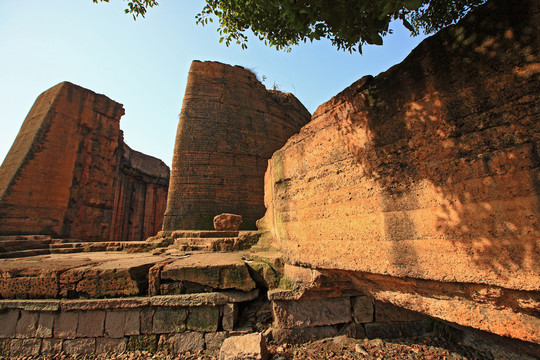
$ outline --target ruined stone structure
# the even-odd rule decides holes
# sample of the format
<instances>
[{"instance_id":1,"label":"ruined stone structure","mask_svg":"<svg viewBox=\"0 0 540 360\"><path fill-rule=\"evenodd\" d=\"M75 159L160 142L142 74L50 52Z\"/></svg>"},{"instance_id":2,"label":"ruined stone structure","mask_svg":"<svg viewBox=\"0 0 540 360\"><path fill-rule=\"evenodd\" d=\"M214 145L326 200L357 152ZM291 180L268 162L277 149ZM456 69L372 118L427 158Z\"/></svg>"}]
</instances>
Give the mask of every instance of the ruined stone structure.
<instances>
[{"instance_id":1,"label":"ruined stone structure","mask_svg":"<svg viewBox=\"0 0 540 360\"><path fill-rule=\"evenodd\" d=\"M123 142L119 121L124 112L123 106L106 97L65 81L48 90L39 96L24 122L12 147L0 168L0 235L25 234L44 234L58 237L85 240L142 240L156 233L161 226L165 205L169 173L168 167L159 160L132 150Z\"/></svg>"},{"instance_id":2,"label":"ruined stone structure","mask_svg":"<svg viewBox=\"0 0 540 360\"><path fill-rule=\"evenodd\" d=\"M243 228L255 229L255 221L264 215L264 175L268 160L274 151L283 146L286 140L310 120L310 114L292 94L266 90L253 73L241 67L212 62L193 61L190 69L176 137L169 193L163 230L188 229L212 229L212 219L221 212L243 215Z\"/></svg>"},{"instance_id":3,"label":"ruined stone structure","mask_svg":"<svg viewBox=\"0 0 540 360\"><path fill-rule=\"evenodd\" d=\"M425 40L402 63L375 77L364 77L318 108L310 122L272 156L264 179L266 214L257 224L263 231L241 231L230 225L215 231L182 228L209 227L215 214L235 213L252 222L260 210L260 172L273 148L307 121L305 110L292 95L266 91L249 70L216 63L193 62L177 135L165 230L145 241L86 243L84 254L68 254L63 239L0 236L0 251L24 240L27 247L47 240L52 250L47 255L0 260L0 356L103 353L134 350L196 353L219 348L226 338L248 332L270 334L274 341L290 343L340 335L372 339L417 336L441 327L452 334L453 340L482 347L486 358L540 358L540 281L539 208L540 147L538 34L540 5L532 0L494 0L477 10L463 21ZM38 98L0 172L0 233L21 232L110 239L134 238L156 231L164 201L167 169L154 159L133 151L124 144L117 123L123 111L119 103L64 82ZM499 349L513 351L512 356L500 356ZM131 252L102 252L112 248Z\"/></svg>"},{"instance_id":4,"label":"ruined stone structure","mask_svg":"<svg viewBox=\"0 0 540 360\"><path fill-rule=\"evenodd\" d=\"M265 199L268 211L260 226L272 231L276 246L282 250L289 262L350 278L350 286L367 292L377 299L455 323L531 342L540 343L540 320L537 309L540 302L539 152L540 147L539 58L539 3L534 1L501 1L490 2L456 26L444 30L422 42L402 63L375 77L364 77L318 108L308 124L272 157L266 174Z\"/></svg>"}]
</instances>

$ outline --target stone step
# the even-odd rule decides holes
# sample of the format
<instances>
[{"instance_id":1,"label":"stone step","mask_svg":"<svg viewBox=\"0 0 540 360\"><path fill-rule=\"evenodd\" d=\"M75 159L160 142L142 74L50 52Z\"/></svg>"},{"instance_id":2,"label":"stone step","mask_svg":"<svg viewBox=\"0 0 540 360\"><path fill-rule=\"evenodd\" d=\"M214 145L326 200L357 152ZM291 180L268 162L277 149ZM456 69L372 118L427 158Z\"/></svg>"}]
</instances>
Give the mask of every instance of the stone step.
<instances>
[{"instance_id":1,"label":"stone step","mask_svg":"<svg viewBox=\"0 0 540 360\"><path fill-rule=\"evenodd\" d=\"M221 231L199 230L176 230L171 235L173 239L180 238L233 238L239 236L239 231Z\"/></svg>"},{"instance_id":2,"label":"stone step","mask_svg":"<svg viewBox=\"0 0 540 360\"><path fill-rule=\"evenodd\" d=\"M234 244L238 242L238 238L176 238L172 247L185 251L206 251L225 252L229 252L237 250Z\"/></svg>"},{"instance_id":3,"label":"stone step","mask_svg":"<svg viewBox=\"0 0 540 360\"><path fill-rule=\"evenodd\" d=\"M25 240L20 239L16 240L17 239L2 239L0 242L0 252L17 251L22 250L39 249L43 249L48 248L49 244L51 243L51 239L23 239Z\"/></svg>"},{"instance_id":4,"label":"stone step","mask_svg":"<svg viewBox=\"0 0 540 360\"><path fill-rule=\"evenodd\" d=\"M48 248L46 249L38 249L20 250L12 251L0 252L0 258L12 258L27 257L32 256L45 255L50 254L50 250Z\"/></svg>"}]
</instances>

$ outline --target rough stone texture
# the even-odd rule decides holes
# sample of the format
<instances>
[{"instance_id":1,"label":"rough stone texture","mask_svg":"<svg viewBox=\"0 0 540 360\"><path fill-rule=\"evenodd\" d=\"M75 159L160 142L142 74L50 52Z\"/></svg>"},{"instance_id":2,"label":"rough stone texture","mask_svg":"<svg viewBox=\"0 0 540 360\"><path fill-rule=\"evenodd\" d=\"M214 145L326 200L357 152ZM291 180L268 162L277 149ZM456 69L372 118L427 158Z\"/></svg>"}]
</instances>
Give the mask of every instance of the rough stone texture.
<instances>
[{"instance_id":1,"label":"rough stone texture","mask_svg":"<svg viewBox=\"0 0 540 360\"><path fill-rule=\"evenodd\" d=\"M128 340L127 347L127 351L144 351L155 352L157 348L158 338L156 335L140 335L136 336L130 336Z\"/></svg>"},{"instance_id":2,"label":"rough stone texture","mask_svg":"<svg viewBox=\"0 0 540 360\"><path fill-rule=\"evenodd\" d=\"M51 338L53 335L53 328L54 320L56 315L54 313L42 312L39 315L38 325L36 331L36 337L43 338Z\"/></svg>"},{"instance_id":3,"label":"rough stone texture","mask_svg":"<svg viewBox=\"0 0 540 360\"><path fill-rule=\"evenodd\" d=\"M78 321L79 313L75 312L61 312L57 318L55 318L54 325L54 338L72 339L76 337L76 333Z\"/></svg>"},{"instance_id":4,"label":"rough stone texture","mask_svg":"<svg viewBox=\"0 0 540 360\"><path fill-rule=\"evenodd\" d=\"M351 298L352 312L352 317L355 323L359 324L362 323L366 323L374 321L374 308L373 303L371 298L367 296L360 296ZM379 317L379 308L377 308L377 314Z\"/></svg>"},{"instance_id":5,"label":"rough stone texture","mask_svg":"<svg viewBox=\"0 0 540 360\"><path fill-rule=\"evenodd\" d=\"M221 347L224 341L227 337L227 332L223 331L224 332L220 332L206 333L204 336L205 345L206 349L212 351L219 350Z\"/></svg>"},{"instance_id":6,"label":"rough stone texture","mask_svg":"<svg viewBox=\"0 0 540 360\"><path fill-rule=\"evenodd\" d=\"M186 329L186 325L187 311L184 309L157 309L154 314L153 321L153 333L157 334L162 333L167 333L183 331Z\"/></svg>"},{"instance_id":7,"label":"rough stone texture","mask_svg":"<svg viewBox=\"0 0 540 360\"><path fill-rule=\"evenodd\" d=\"M274 328L272 330L272 339L278 343L303 343L316 340L338 336L344 333L341 329L335 326L319 326L315 327L286 329ZM357 334L351 332L350 337Z\"/></svg>"},{"instance_id":8,"label":"rough stone texture","mask_svg":"<svg viewBox=\"0 0 540 360\"><path fill-rule=\"evenodd\" d=\"M104 332L105 318L106 313L103 311L87 311L79 313L78 324L76 332L76 337L99 337L103 336Z\"/></svg>"},{"instance_id":9,"label":"rough stone texture","mask_svg":"<svg viewBox=\"0 0 540 360\"><path fill-rule=\"evenodd\" d=\"M236 253L224 254L226 253L197 254L171 262L163 267L161 273L161 277L162 281L172 281L183 282L187 285L196 284L203 287L203 291L198 290L192 292L208 292L214 289L235 289L247 292L256 288L255 283L251 277L247 267L242 259L240 254Z\"/></svg>"},{"instance_id":10,"label":"rough stone texture","mask_svg":"<svg viewBox=\"0 0 540 360\"><path fill-rule=\"evenodd\" d=\"M125 333L125 326L126 312L122 311L111 311L106 313L104 332L105 336L111 338L120 338L124 337ZM137 335L136 333L132 335Z\"/></svg>"},{"instance_id":11,"label":"rough stone texture","mask_svg":"<svg viewBox=\"0 0 540 360\"><path fill-rule=\"evenodd\" d=\"M268 351L264 337L259 333L230 337L224 340L223 344L220 350L219 360L264 360L268 359Z\"/></svg>"},{"instance_id":12,"label":"rough stone texture","mask_svg":"<svg viewBox=\"0 0 540 360\"><path fill-rule=\"evenodd\" d=\"M62 346L63 340L61 339L50 338L46 338L41 340L41 354L44 355L49 355L58 354L62 352Z\"/></svg>"},{"instance_id":13,"label":"rough stone texture","mask_svg":"<svg viewBox=\"0 0 540 360\"><path fill-rule=\"evenodd\" d=\"M409 322L404 322L380 323L376 322L372 323L368 323L364 325L367 338L371 339L380 338L392 338L415 337L426 333L432 331L432 327L429 326L429 322L425 321L413 321Z\"/></svg>"},{"instance_id":14,"label":"rough stone texture","mask_svg":"<svg viewBox=\"0 0 540 360\"><path fill-rule=\"evenodd\" d=\"M140 313L137 311L127 311L125 314L125 328L124 332L126 336L137 335L141 334L140 333Z\"/></svg>"},{"instance_id":15,"label":"rough stone texture","mask_svg":"<svg viewBox=\"0 0 540 360\"><path fill-rule=\"evenodd\" d=\"M221 214L214 217L213 221L214 229L217 231L235 231L239 230L242 223L242 216L233 214Z\"/></svg>"},{"instance_id":16,"label":"rough stone texture","mask_svg":"<svg viewBox=\"0 0 540 360\"><path fill-rule=\"evenodd\" d=\"M275 325L279 328L299 328L346 323L351 322L351 306L349 298L331 298L327 299L300 300L296 301L274 301L272 307Z\"/></svg>"},{"instance_id":17,"label":"rough stone texture","mask_svg":"<svg viewBox=\"0 0 540 360\"><path fill-rule=\"evenodd\" d=\"M212 229L212 219L221 212L243 215L243 229L254 229L256 220L264 215L264 172L267 166L267 159L309 120L310 114L292 94L266 90L253 73L239 66L231 66L215 62L204 62L194 61L190 69L176 137L170 186L163 230L190 229Z\"/></svg>"},{"instance_id":18,"label":"rough stone texture","mask_svg":"<svg viewBox=\"0 0 540 360\"><path fill-rule=\"evenodd\" d=\"M234 303L229 303L224 306L223 309L222 328L226 331L233 331L235 327L238 317L238 305Z\"/></svg>"},{"instance_id":19,"label":"rough stone texture","mask_svg":"<svg viewBox=\"0 0 540 360\"><path fill-rule=\"evenodd\" d=\"M86 355L94 353L96 349L96 339L92 338L77 338L79 339L67 340L63 341L63 351L70 355Z\"/></svg>"},{"instance_id":20,"label":"rough stone texture","mask_svg":"<svg viewBox=\"0 0 540 360\"><path fill-rule=\"evenodd\" d=\"M39 355L41 347L41 339L11 339L10 355L13 357L20 356L35 356Z\"/></svg>"},{"instance_id":21,"label":"rough stone texture","mask_svg":"<svg viewBox=\"0 0 540 360\"><path fill-rule=\"evenodd\" d=\"M104 96L64 81L41 94L30 111L0 169L0 234L44 234L84 240L105 240L109 239L140 240L155 234L160 226L164 210L169 170L161 161L133 151L124 144L118 122L124 113L123 106Z\"/></svg>"},{"instance_id":22,"label":"rough stone texture","mask_svg":"<svg viewBox=\"0 0 540 360\"><path fill-rule=\"evenodd\" d=\"M36 332L39 315L39 313L25 311L21 311L19 319L17 323L16 330L16 338L32 338L36 336Z\"/></svg>"},{"instance_id":23,"label":"rough stone texture","mask_svg":"<svg viewBox=\"0 0 540 360\"><path fill-rule=\"evenodd\" d=\"M203 350L205 345L203 333L195 332L186 332L182 333L178 333L171 337L171 341L173 346L174 353L179 354L188 352L193 353L197 353Z\"/></svg>"},{"instance_id":24,"label":"rough stone texture","mask_svg":"<svg viewBox=\"0 0 540 360\"><path fill-rule=\"evenodd\" d=\"M17 325L18 320L20 313L19 311L2 311L0 314L0 322L3 326L0 326L0 338L8 338L14 336Z\"/></svg>"},{"instance_id":25,"label":"rough stone texture","mask_svg":"<svg viewBox=\"0 0 540 360\"><path fill-rule=\"evenodd\" d=\"M96 341L96 354L111 353L121 353L125 351L127 346L127 339L125 338L120 339L112 338L97 338Z\"/></svg>"},{"instance_id":26,"label":"rough stone texture","mask_svg":"<svg viewBox=\"0 0 540 360\"><path fill-rule=\"evenodd\" d=\"M454 322L503 335L540 343L540 320L534 309L539 302L540 279L539 212L539 150L540 143L538 59L539 2L494 0L489 2L461 22L425 40L400 64L374 78L364 77L316 110L310 123L272 156L266 176L265 200L268 211L260 227L272 230L276 245L284 251L290 262L321 269L336 269L422 280L413 285L386 277L376 284L363 283L363 288L381 300ZM452 283L479 284L465 286L465 293ZM435 293L445 295L437 299Z\"/></svg>"},{"instance_id":27,"label":"rough stone texture","mask_svg":"<svg viewBox=\"0 0 540 360\"><path fill-rule=\"evenodd\" d=\"M187 329L190 330L202 332L213 332L217 331L219 325L220 313L220 308L213 306L203 306L201 307L194 307L189 309L189 314L187 318L186 325Z\"/></svg>"}]
</instances>

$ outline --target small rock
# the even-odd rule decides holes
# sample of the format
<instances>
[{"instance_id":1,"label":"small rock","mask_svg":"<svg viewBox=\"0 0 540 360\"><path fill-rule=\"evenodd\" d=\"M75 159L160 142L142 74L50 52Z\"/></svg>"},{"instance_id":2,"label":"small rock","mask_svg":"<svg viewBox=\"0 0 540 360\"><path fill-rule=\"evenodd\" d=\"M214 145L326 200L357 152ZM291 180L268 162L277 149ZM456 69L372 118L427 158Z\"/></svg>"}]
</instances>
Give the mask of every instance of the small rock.
<instances>
[{"instance_id":1,"label":"small rock","mask_svg":"<svg viewBox=\"0 0 540 360\"><path fill-rule=\"evenodd\" d=\"M219 360L264 360L268 359L268 352L265 340L261 333L250 334L241 336L229 337L224 341L219 354Z\"/></svg>"},{"instance_id":2,"label":"small rock","mask_svg":"<svg viewBox=\"0 0 540 360\"><path fill-rule=\"evenodd\" d=\"M224 213L214 217L213 222L215 230L222 231L238 231L242 222L242 216L233 214Z\"/></svg>"},{"instance_id":3,"label":"small rock","mask_svg":"<svg viewBox=\"0 0 540 360\"><path fill-rule=\"evenodd\" d=\"M355 349L356 352L361 354L365 356L368 356L369 354L360 344L356 344Z\"/></svg>"}]
</instances>

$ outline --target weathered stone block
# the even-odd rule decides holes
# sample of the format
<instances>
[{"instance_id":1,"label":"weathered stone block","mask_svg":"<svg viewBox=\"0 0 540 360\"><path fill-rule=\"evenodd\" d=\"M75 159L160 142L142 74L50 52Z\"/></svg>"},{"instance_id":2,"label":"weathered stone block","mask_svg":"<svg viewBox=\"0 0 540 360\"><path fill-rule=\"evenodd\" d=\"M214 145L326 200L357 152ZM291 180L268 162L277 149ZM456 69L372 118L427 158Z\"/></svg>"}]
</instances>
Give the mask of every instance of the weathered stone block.
<instances>
[{"instance_id":1,"label":"weathered stone block","mask_svg":"<svg viewBox=\"0 0 540 360\"><path fill-rule=\"evenodd\" d=\"M221 214L214 217L213 221L214 229L217 231L235 231L239 230L242 223L242 216L233 214Z\"/></svg>"},{"instance_id":2,"label":"weathered stone block","mask_svg":"<svg viewBox=\"0 0 540 360\"><path fill-rule=\"evenodd\" d=\"M124 334L127 336L135 335L139 335L140 333L140 316L141 316L139 311L127 311L125 314L125 329Z\"/></svg>"},{"instance_id":3,"label":"weathered stone block","mask_svg":"<svg viewBox=\"0 0 540 360\"><path fill-rule=\"evenodd\" d=\"M41 346L41 354L43 355L47 355L58 354L62 352L63 345L62 347L63 339L47 338L46 339L42 339Z\"/></svg>"},{"instance_id":4,"label":"weathered stone block","mask_svg":"<svg viewBox=\"0 0 540 360\"><path fill-rule=\"evenodd\" d=\"M391 304L379 301L375 301L375 322L399 322L414 321L425 320L427 317L424 315L406 309L400 308Z\"/></svg>"},{"instance_id":5,"label":"weathered stone block","mask_svg":"<svg viewBox=\"0 0 540 360\"><path fill-rule=\"evenodd\" d=\"M296 328L288 329L272 328L272 339L277 343L301 343L318 340L320 339L333 337L341 335L340 330L335 326L316 326L318 327Z\"/></svg>"},{"instance_id":6,"label":"weathered stone block","mask_svg":"<svg viewBox=\"0 0 540 360\"><path fill-rule=\"evenodd\" d=\"M39 313L35 312L29 312L24 310L19 313L21 314L17 323L16 332L16 338L30 338L35 337L39 315Z\"/></svg>"},{"instance_id":7,"label":"weathered stone block","mask_svg":"<svg viewBox=\"0 0 540 360\"><path fill-rule=\"evenodd\" d=\"M121 353L125 351L127 347L127 338L96 338L96 354L113 353Z\"/></svg>"},{"instance_id":8,"label":"weathered stone block","mask_svg":"<svg viewBox=\"0 0 540 360\"><path fill-rule=\"evenodd\" d=\"M256 285L250 275L247 267L242 259L240 254L236 253L211 253L207 254L194 254L190 257L176 260L164 266L161 273L162 280L183 282L196 284L209 287L212 289L235 289L246 292L255 289Z\"/></svg>"},{"instance_id":9,"label":"weathered stone block","mask_svg":"<svg viewBox=\"0 0 540 360\"><path fill-rule=\"evenodd\" d=\"M120 338L124 337L125 333L125 325L126 311L110 311L106 313L105 324L105 336L111 338Z\"/></svg>"},{"instance_id":10,"label":"weathered stone block","mask_svg":"<svg viewBox=\"0 0 540 360\"><path fill-rule=\"evenodd\" d=\"M158 342L158 335L138 335L136 336L131 336L129 337L126 350L129 351L144 351L155 352L157 348Z\"/></svg>"},{"instance_id":11,"label":"weathered stone block","mask_svg":"<svg viewBox=\"0 0 540 360\"><path fill-rule=\"evenodd\" d=\"M345 298L314 299L312 300L282 301L274 301L272 305L276 328L301 328L325 325L330 325L351 322L351 310L350 299L347 297Z\"/></svg>"},{"instance_id":12,"label":"weathered stone block","mask_svg":"<svg viewBox=\"0 0 540 360\"><path fill-rule=\"evenodd\" d=\"M204 334L204 338L207 350L214 351L220 349L223 343L223 341L228 337L227 332L223 331L224 332L213 332Z\"/></svg>"},{"instance_id":13,"label":"weathered stone block","mask_svg":"<svg viewBox=\"0 0 540 360\"><path fill-rule=\"evenodd\" d=\"M62 346L64 352L70 355L88 355L94 353L96 349L96 338L77 338L79 339L68 340L64 340Z\"/></svg>"},{"instance_id":14,"label":"weathered stone block","mask_svg":"<svg viewBox=\"0 0 540 360\"><path fill-rule=\"evenodd\" d=\"M188 352L193 353L197 353L203 350L205 345L203 333L197 332L182 332L174 335L171 339L173 345L173 349L174 353L179 354Z\"/></svg>"},{"instance_id":15,"label":"weathered stone block","mask_svg":"<svg viewBox=\"0 0 540 360\"><path fill-rule=\"evenodd\" d=\"M228 331L233 331L235 327L237 321L238 315L238 305L234 303L229 303L224 305L223 310L222 326L223 330Z\"/></svg>"},{"instance_id":16,"label":"weathered stone block","mask_svg":"<svg viewBox=\"0 0 540 360\"><path fill-rule=\"evenodd\" d=\"M153 318L153 330L152 330L154 334L169 333L183 331L186 329L186 325L187 311L181 308L172 308L168 309L156 309Z\"/></svg>"},{"instance_id":17,"label":"weathered stone block","mask_svg":"<svg viewBox=\"0 0 540 360\"><path fill-rule=\"evenodd\" d=\"M358 324L370 322L374 322L374 310L373 301L370 297L366 296L359 296L355 297L351 297L352 311L352 315L354 322Z\"/></svg>"},{"instance_id":18,"label":"weathered stone block","mask_svg":"<svg viewBox=\"0 0 540 360\"><path fill-rule=\"evenodd\" d=\"M140 312L140 328L141 334L152 334L153 328L153 324L154 310L150 309L145 309Z\"/></svg>"},{"instance_id":19,"label":"weathered stone block","mask_svg":"<svg viewBox=\"0 0 540 360\"><path fill-rule=\"evenodd\" d=\"M219 319L220 311L219 307L211 306L202 306L200 307L193 307L189 309L189 314L187 317L187 329L195 331L206 332L213 332L217 331L219 323Z\"/></svg>"},{"instance_id":20,"label":"weathered stone block","mask_svg":"<svg viewBox=\"0 0 540 360\"><path fill-rule=\"evenodd\" d=\"M393 338L412 337L421 335L432 330L428 321L413 321L411 322L383 322L381 323L377 322L364 324L366 335L368 339L381 338Z\"/></svg>"},{"instance_id":21,"label":"weathered stone block","mask_svg":"<svg viewBox=\"0 0 540 360\"><path fill-rule=\"evenodd\" d=\"M64 339L72 339L76 337L76 333L78 321L79 313L75 312L61 312L58 317L55 318L54 325L54 337Z\"/></svg>"},{"instance_id":22,"label":"weathered stone block","mask_svg":"<svg viewBox=\"0 0 540 360\"><path fill-rule=\"evenodd\" d=\"M264 337L259 333L230 337L225 340L220 350L219 360L240 360L244 359L263 360L268 359L268 351Z\"/></svg>"},{"instance_id":23,"label":"weathered stone block","mask_svg":"<svg viewBox=\"0 0 540 360\"><path fill-rule=\"evenodd\" d=\"M36 337L43 338L51 338L53 335L53 326L56 315L55 313L45 312L39 312L39 318L38 323L36 331Z\"/></svg>"},{"instance_id":24,"label":"weathered stone block","mask_svg":"<svg viewBox=\"0 0 540 360\"><path fill-rule=\"evenodd\" d=\"M39 355L41 346L41 340L36 338L32 339L11 339L10 355L11 357L22 356L35 356Z\"/></svg>"},{"instance_id":25,"label":"weathered stone block","mask_svg":"<svg viewBox=\"0 0 540 360\"><path fill-rule=\"evenodd\" d=\"M0 313L0 322L3 326L0 326L0 338L10 338L14 336L16 330L17 324L19 317L19 310L5 310Z\"/></svg>"},{"instance_id":26,"label":"weathered stone block","mask_svg":"<svg viewBox=\"0 0 540 360\"><path fill-rule=\"evenodd\" d=\"M79 313L78 324L76 331L77 337L100 337L104 335L105 311L84 311Z\"/></svg>"}]
</instances>

